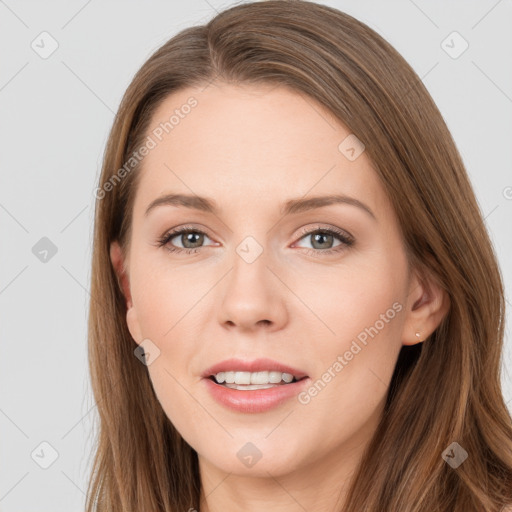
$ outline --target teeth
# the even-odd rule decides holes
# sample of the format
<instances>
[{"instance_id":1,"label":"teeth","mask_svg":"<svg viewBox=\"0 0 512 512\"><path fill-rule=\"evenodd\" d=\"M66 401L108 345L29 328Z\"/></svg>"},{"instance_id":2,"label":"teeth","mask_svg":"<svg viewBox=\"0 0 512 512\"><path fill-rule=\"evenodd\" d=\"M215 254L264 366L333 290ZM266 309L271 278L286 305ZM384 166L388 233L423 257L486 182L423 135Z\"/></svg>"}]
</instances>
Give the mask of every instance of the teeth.
<instances>
[{"instance_id":1,"label":"teeth","mask_svg":"<svg viewBox=\"0 0 512 512\"><path fill-rule=\"evenodd\" d=\"M240 371L229 371L227 372L219 372L214 377L217 383L224 383L228 384L245 385L244 389L259 389L249 385L256 385L279 384L283 381L286 383L291 383L294 379L292 374L275 371L248 372Z\"/></svg>"}]
</instances>

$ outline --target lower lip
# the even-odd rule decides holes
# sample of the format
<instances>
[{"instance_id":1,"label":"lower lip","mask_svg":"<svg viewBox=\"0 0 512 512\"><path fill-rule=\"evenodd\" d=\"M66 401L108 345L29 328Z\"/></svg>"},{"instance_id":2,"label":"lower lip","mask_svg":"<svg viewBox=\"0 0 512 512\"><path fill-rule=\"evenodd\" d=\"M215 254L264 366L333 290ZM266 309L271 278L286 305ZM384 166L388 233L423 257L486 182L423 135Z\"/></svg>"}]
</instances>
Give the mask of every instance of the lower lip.
<instances>
[{"instance_id":1,"label":"lower lip","mask_svg":"<svg viewBox=\"0 0 512 512\"><path fill-rule=\"evenodd\" d=\"M283 385L277 385L271 388L256 390L237 390L220 385L208 378L204 378L208 390L213 398L219 403L234 411L246 413L259 413L267 411L282 404L291 398L296 396L307 383L311 379L305 378L299 381Z\"/></svg>"}]
</instances>

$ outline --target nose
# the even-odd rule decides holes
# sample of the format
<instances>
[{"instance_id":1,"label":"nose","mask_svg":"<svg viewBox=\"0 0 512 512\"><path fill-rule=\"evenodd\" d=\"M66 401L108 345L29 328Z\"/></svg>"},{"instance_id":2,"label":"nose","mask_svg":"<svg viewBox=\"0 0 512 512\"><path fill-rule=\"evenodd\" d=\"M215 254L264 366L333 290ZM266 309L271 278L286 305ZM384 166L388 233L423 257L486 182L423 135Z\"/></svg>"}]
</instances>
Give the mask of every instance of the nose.
<instances>
[{"instance_id":1,"label":"nose","mask_svg":"<svg viewBox=\"0 0 512 512\"><path fill-rule=\"evenodd\" d=\"M226 282L220 292L219 322L224 326L231 329L236 328L246 331L253 331L263 327L268 331L283 329L288 320L288 313L286 305L287 288L279 278L275 269L270 267L265 251L250 263L236 253L234 257L233 266L226 277Z\"/></svg>"}]
</instances>

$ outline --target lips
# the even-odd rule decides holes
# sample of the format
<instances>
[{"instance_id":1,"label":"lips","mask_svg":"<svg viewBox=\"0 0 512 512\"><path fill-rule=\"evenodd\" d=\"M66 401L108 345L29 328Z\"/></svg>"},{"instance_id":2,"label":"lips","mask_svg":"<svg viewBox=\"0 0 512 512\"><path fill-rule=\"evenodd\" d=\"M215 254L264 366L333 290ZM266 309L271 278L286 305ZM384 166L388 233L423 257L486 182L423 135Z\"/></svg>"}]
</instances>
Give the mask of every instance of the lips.
<instances>
[{"instance_id":1,"label":"lips","mask_svg":"<svg viewBox=\"0 0 512 512\"><path fill-rule=\"evenodd\" d=\"M308 376L304 371L298 369L271 359L265 358L260 358L249 362L241 359L234 358L222 361L208 368L200 374L204 378L208 378L221 372L231 372L241 371L248 372L273 371L288 373L294 376L296 380L300 380Z\"/></svg>"}]
</instances>

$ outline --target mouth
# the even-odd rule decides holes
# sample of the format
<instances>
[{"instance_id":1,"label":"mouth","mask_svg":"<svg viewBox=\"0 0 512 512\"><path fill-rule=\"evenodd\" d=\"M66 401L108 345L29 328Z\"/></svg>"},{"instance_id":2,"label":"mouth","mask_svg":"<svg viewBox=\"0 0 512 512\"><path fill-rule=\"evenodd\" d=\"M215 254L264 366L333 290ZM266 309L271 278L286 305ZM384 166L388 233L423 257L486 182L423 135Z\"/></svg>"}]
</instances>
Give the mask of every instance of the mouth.
<instances>
[{"instance_id":1,"label":"mouth","mask_svg":"<svg viewBox=\"0 0 512 512\"><path fill-rule=\"evenodd\" d=\"M209 368L202 373L202 377L210 380L219 386L227 388L245 391L253 390L266 389L281 386L286 386L308 378L308 375L302 371L274 360L265 358L261 358L256 360L250 361L239 359L231 359L223 361Z\"/></svg>"},{"instance_id":2,"label":"mouth","mask_svg":"<svg viewBox=\"0 0 512 512\"><path fill-rule=\"evenodd\" d=\"M311 382L311 378L301 371L268 359L261 359L251 362L236 360L225 361L214 366L204 372L201 376L206 389L212 399L225 408L238 413L263 413L284 405L298 395Z\"/></svg>"}]
</instances>

